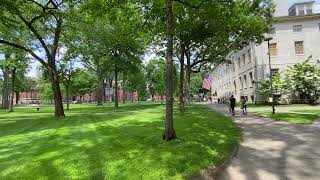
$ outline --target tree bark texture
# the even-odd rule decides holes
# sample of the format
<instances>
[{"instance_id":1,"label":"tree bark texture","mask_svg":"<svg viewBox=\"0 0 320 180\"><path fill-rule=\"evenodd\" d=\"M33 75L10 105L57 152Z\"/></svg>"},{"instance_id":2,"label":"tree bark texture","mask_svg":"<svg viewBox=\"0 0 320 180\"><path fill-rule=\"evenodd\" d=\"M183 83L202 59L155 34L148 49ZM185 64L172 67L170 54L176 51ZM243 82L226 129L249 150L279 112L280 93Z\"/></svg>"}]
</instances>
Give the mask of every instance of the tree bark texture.
<instances>
[{"instance_id":1,"label":"tree bark texture","mask_svg":"<svg viewBox=\"0 0 320 180\"><path fill-rule=\"evenodd\" d=\"M12 72L11 83L11 88L10 103L10 108L9 112L13 112L14 110L14 96L15 88L16 72L16 68L13 68Z\"/></svg>"},{"instance_id":2,"label":"tree bark texture","mask_svg":"<svg viewBox=\"0 0 320 180\"><path fill-rule=\"evenodd\" d=\"M126 102L126 97L125 86L124 82L125 84L125 75L123 72L123 85L122 89L123 95L122 93L123 98L122 99L124 105Z\"/></svg>"},{"instance_id":3,"label":"tree bark texture","mask_svg":"<svg viewBox=\"0 0 320 180\"><path fill-rule=\"evenodd\" d=\"M176 134L173 125L173 35L174 31L173 22L173 5L172 0L166 0L166 10L167 28L167 32L166 36L167 40L166 64L166 113L165 126L165 130L163 134L163 138L165 141L169 141L176 138Z\"/></svg>"},{"instance_id":4,"label":"tree bark texture","mask_svg":"<svg viewBox=\"0 0 320 180\"><path fill-rule=\"evenodd\" d=\"M68 83L65 88L66 88L66 96L67 102L66 100L67 104L67 110L70 110L69 95L69 81Z\"/></svg>"},{"instance_id":5,"label":"tree bark texture","mask_svg":"<svg viewBox=\"0 0 320 180\"><path fill-rule=\"evenodd\" d=\"M5 109L9 109L9 73L10 75L9 69L8 67L4 67L3 70L3 87L2 104L2 108Z\"/></svg>"},{"instance_id":6,"label":"tree bark texture","mask_svg":"<svg viewBox=\"0 0 320 180\"><path fill-rule=\"evenodd\" d=\"M115 95L114 93L115 101L115 108L118 108L119 107L119 103L118 100L119 102L118 91L118 69L116 63L115 66Z\"/></svg>"},{"instance_id":7,"label":"tree bark texture","mask_svg":"<svg viewBox=\"0 0 320 180\"><path fill-rule=\"evenodd\" d=\"M131 100L133 104L134 101L134 92L131 92Z\"/></svg>"},{"instance_id":8,"label":"tree bark texture","mask_svg":"<svg viewBox=\"0 0 320 180\"><path fill-rule=\"evenodd\" d=\"M16 97L15 101L16 99L16 104L19 104L20 98L20 92L18 91L15 92Z\"/></svg>"},{"instance_id":9,"label":"tree bark texture","mask_svg":"<svg viewBox=\"0 0 320 180\"><path fill-rule=\"evenodd\" d=\"M48 61L49 67L50 78L51 82L54 99L55 111L55 117L65 117L63 105L62 99L62 95L60 85L58 76L57 72L54 58L53 57Z\"/></svg>"},{"instance_id":10,"label":"tree bark texture","mask_svg":"<svg viewBox=\"0 0 320 180\"><path fill-rule=\"evenodd\" d=\"M180 60L180 79L179 90L180 94L179 98L180 108L180 112L185 112L184 95L184 59L185 49L184 44L181 43L180 45L181 47L180 46L181 50L180 48L181 53Z\"/></svg>"},{"instance_id":11,"label":"tree bark texture","mask_svg":"<svg viewBox=\"0 0 320 180\"><path fill-rule=\"evenodd\" d=\"M126 93L124 89L123 90L123 97L122 101L123 99L123 104L127 103L126 102Z\"/></svg>"},{"instance_id":12,"label":"tree bark texture","mask_svg":"<svg viewBox=\"0 0 320 180\"><path fill-rule=\"evenodd\" d=\"M192 71L191 66L190 54L189 50L186 54L187 59L186 74L186 80L185 95L185 105L189 106L190 104L191 99L190 95L190 91L191 75Z\"/></svg>"},{"instance_id":13,"label":"tree bark texture","mask_svg":"<svg viewBox=\"0 0 320 180\"><path fill-rule=\"evenodd\" d=\"M103 98L104 94L103 96L104 92L103 89L104 85L104 81L105 80L101 79L100 78L99 83L96 93L96 97L97 103L98 106L102 106L103 104Z\"/></svg>"},{"instance_id":14,"label":"tree bark texture","mask_svg":"<svg viewBox=\"0 0 320 180\"><path fill-rule=\"evenodd\" d=\"M97 76L99 79L98 86L96 90L96 96L97 106L102 106L103 104L103 92L104 82L104 78L100 77L102 76L102 72L100 66L99 62L98 64L97 62Z\"/></svg>"}]
</instances>

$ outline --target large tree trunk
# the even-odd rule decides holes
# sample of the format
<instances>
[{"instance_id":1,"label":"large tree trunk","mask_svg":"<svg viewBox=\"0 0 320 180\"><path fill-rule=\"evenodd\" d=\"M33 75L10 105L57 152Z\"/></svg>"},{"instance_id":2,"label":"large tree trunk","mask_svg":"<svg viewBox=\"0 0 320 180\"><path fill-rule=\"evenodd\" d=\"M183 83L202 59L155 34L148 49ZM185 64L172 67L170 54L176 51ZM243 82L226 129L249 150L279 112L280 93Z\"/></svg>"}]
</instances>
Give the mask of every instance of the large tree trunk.
<instances>
[{"instance_id":1,"label":"large tree trunk","mask_svg":"<svg viewBox=\"0 0 320 180\"><path fill-rule=\"evenodd\" d=\"M181 50L179 51L181 51L180 62L180 81L179 90L180 94L179 98L180 108L180 112L185 112L184 95L184 60L185 48L183 43L181 42L180 46Z\"/></svg>"},{"instance_id":2,"label":"large tree trunk","mask_svg":"<svg viewBox=\"0 0 320 180\"><path fill-rule=\"evenodd\" d=\"M122 89L123 95L122 94L123 98L122 101L123 99L123 104L127 103L126 102L126 93L124 89Z\"/></svg>"},{"instance_id":3,"label":"large tree trunk","mask_svg":"<svg viewBox=\"0 0 320 180\"><path fill-rule=\"evenodd\" d=\"M4 67L3 72L3 86L2 107L4 109L9 109L9 69L8 67Z\"/></svg>"},{"instance_id":4,"label":"large tree trunk","mask_svg":"<svg viewBox=\"0 0 320 180\"><path fill-rule=\"evenodd\" d=\"M49 68L51 84L52 85L52 89L54 98L55 112L55 116L58 117L65 117L63 105L62 99L62 95L59 80L58 75L56 70L55 61L53 60L51 60L50 64L51 64Z\"/></svg>"},{"instance_id":5,"label":"large tree trunk","mask_svg":"<svg viewBox=\"0 0 320 180\"><path fill-rule=\"evenodd\" d=\"M9 76L10 72L8 71L10 71L8 67L5 67L1 70L3 70L3 87L2 104L2 108L5 109L9 109ZM5 54L5 59L9 59L10 58L10 54Z\"/></svg>"},{"instance_id":6,"label":"large tree trunk","mask_svg":"<svg viewBox=\"0 0 320 180\"><path fill-rule=\"evenodd\" d=\"M125 85L125 74L123 71L123 80L122 93L122 103L125 104L126 102L126 98Z\"/></svg>"},{"instance_id":7,"label":"large tree trunk","mask_svg":"<svg viewBox=\"0 0 320 180\"><path fill-rule=\"evenodd\" d=\"M191 67L190 53L189 50L186 54L187 59L186 74L186 80L185 95L185 105L189 106L190 104L190 98L191 100L190 93L191 77L192 70Z\"/></svg>"},{"instance_id":8,"label":"large tree trunk","mask_svg":"<svg viewBox=\"0 0 320 180\"><path fill-rule=\"evenodd\" d=\"M107 98L106 92L107 84L104 82L107 82L105 77L104 79L103 82L104 80L103 85L103 102L106 103L107 101L106 97Z\"/></svg>"},{"instance_id":9,"label":"large tree trunk","mask_svg":"<svg viewBox=\"0 0 320 180\"><path fill-rule=\"evenodd\" d=\"M20 98L20 92L18 91L15 92L16 97L15 101L16 99L16 104L19 104Z\"/></svg>"},{"instance_id":10,"label":"large tree trunk","mask_svg":"<svg viewBox=\"0 0 320 180\"><path fill-rule=\"evenodd\" d=\"M59 41L61 32L62 23L62 19L57 19L57 27L55 28L53 44L51 51L51 53L47 52L48 62L49 71L51 80L53 95L54 95L55 115L55 117L65 117L62 95L60 86L59 79L56 67L56 59L57 50L59 45ZM42 44L45 49L48 49L48 45L45 45L45 43ZM43 43L43 41L39 35L38 40L40 38Z\"/></svg>"},{"instance_id":11,"label":"large tree trunk","mask_svg":"<svg viewBox=\"0 0 320 180\"><path fill-rule=\"evenodd\" d=\"M173 13L172 0L166 0L166 4L167 32L166 36L167 40L166 64L166 113L165 130L163 134L163 139L167 141L169 141L177 137L173 126L173 35L174 31L173 22Z\"/></svg>"},{"instance_id":12,"label":"large tree trunk","mask_svg":"<svg viewBox=\"0 0 320 180\"><path fill-rule=\"evenodd\" d=\"M133 104L134 101L134 92L131 92L131 98Z\"/></svg>"},{"instance_id":13,"label":"large tree trunk","mask_svg":"<svg viewBox=\"0 0 320 180\"><path fill-rule=\"evenodd\" d=\"M12 70L11 89L10 104L10 108L9 112L13 112L14 110L14 98L15 86L16 72L16 68L15 68Z\"/></svg>"},{"instance_id":14,"label":"large tree trunk","mask_svg":"<svg viewBox=\"0 0 320 180\"><path fill-rule=\"evenodd\" d=\"M65 88L66 88L66 96L67 102L66 100L67 104L67 110L70 110L69 105L70 107L69 98L69 84L67 84Z\"/></svg>"},{"instance_id":15,"label":"large tree trunk","mask_svg":"<svg viewBox=\"0 0 320 180\"><path fill-rule=\"evenodd\" d=\"M115 65L115 91L114 95L115 99L115 108L118 108L119 105L117 104L119 103L118 100L118 71L116 63Z\"/></svg>"},{"instance_id":16,"label":"large tree trunk","mask_svg":"<svg viewBox=\"0 0 320 180\"><path fill-rule=\"evenodd\" d=\"M99 77L99 82L98 86L96 90L96 96L97 106L102 106L103 104L103 92L104 82L104 78L100 77L102 76L102 73L99 63L97 63L97 77Z\"/></svg>"},{"instance_id":17,"label":"large tree trunk","mask_svg":"<svg viewBox=\"0 0 320 180\"><path fill-rule=\"evenodd\" d=\"M103 95L104 91L103 90L104 85L104 81L105 80L101 79L99 80L99 84L96 91L96 98L97 104L98 106L102 106L103 104Z\"/></svg>"}]
</instances>

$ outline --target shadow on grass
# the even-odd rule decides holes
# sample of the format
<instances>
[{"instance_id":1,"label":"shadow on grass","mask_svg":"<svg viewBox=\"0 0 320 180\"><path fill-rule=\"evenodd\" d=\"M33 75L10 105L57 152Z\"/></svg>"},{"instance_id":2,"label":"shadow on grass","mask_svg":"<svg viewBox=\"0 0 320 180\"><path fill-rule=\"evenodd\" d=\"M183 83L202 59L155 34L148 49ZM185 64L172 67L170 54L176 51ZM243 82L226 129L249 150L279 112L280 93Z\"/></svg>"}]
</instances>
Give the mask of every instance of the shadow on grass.
<instances>
[{"instance_id":1,"label":"shadow on grass","mask_svg":"<svg viewBox=\"0 0 320 180\"><path fill-rule=\"evenodd\" d=\"M45 177L57 179L61 178L100 179L149 179L184 178L191 175L208 166L215 165L227 157L238 140L238 130L232 122L221 115L210 111L205 106L193 106L186 114L175 113L175 127L179 139L165 144L160 137L163 131L164 107L157 105L126 106L120 109L108 110L115 113L105 114L98 114L104 112L103 108L89 107L81 111L75 108L70 111L70 116L62 120L55 120L51 118L41 116L37 119L2 120L9 123L0 123L0 178L11 179L36 179Z\"/></svg>"}]
</instances>

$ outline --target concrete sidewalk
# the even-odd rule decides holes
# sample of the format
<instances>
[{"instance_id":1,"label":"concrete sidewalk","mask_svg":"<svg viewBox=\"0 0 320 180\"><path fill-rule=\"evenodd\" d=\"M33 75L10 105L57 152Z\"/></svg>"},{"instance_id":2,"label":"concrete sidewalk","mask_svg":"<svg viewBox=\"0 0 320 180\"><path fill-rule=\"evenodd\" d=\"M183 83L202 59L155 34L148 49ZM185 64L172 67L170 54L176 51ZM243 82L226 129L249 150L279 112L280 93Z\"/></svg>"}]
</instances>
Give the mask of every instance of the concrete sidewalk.
<instances>
[{"instance_id":1,"label":"concrete sidewalk","mask_svg":"<svg viewBox=\"0 0 320 180\"><path fill-rule=\"evenodd\" d=\"M240 146L237 156L232 160L230 165L222 172L218 175L218 179L223 180L320 180L320 123L318 122L312 125L295 125L276 121L251 115L246 116L242 116L240 111L238 110L234 119L237 124L241 127L243 135L243 141ZM219 104L214 104L209 106L214 110L229 115L227 106Z\"/></svg>"}]
</instances>

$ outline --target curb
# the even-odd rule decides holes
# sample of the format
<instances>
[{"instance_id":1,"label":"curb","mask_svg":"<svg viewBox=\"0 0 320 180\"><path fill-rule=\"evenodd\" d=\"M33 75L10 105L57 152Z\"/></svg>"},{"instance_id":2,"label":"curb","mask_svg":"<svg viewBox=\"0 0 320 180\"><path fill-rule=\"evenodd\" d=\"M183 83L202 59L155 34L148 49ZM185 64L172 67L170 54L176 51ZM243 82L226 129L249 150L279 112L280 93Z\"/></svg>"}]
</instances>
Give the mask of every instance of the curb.
<instances>
[{"instance_id":1,"label":"curb","mask_svg":"<svg viewBox=\"0 0 320 180\"><path fill-rule=\"evenodd\" d=\"M239 148L240 144L238 143L235 147L228 159L224 160L220 165L216 167L212 167L201 171L199 174L199 175L188 178L190 180L213 180L228 166L233 158L237 155Z\"/></svg>"},{"instance_id":2,"label":"curb","mask_svg":"<svg viewBox=\"0 0 320 180\"><path fill-rule=\"evenodd\" d=\"M239 136L240 140L239 141L235 146L230 156L220 164L216 167L215 166L202 170L196 175L192 176L186 179L193 180L212 180L216 179L219 174L229 165L233 158L237 155L239 150L240 144L243 140L242 128L234 121L235 119L234 117L223 113L219 111L215 111L231 119L235 124L239 131ZM214 111L213 109L210 110Z\"/></svg>"}]
</instances>

